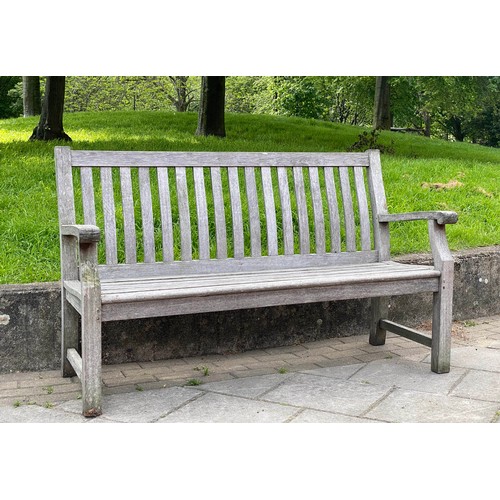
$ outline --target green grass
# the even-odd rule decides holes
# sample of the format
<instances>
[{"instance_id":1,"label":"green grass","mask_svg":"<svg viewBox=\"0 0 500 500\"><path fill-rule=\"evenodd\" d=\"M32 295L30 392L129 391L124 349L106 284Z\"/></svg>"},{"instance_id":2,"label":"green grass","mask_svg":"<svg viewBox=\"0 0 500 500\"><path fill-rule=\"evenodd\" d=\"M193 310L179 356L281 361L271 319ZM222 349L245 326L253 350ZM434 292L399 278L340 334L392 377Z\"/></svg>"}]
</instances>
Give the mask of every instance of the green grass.
<instances>
[{"instance_id":1,"label":"green grass","mask_svg":"<svg viewBox=\"0 0 500 500\"><path fill-rule=\"evenodd\" d=\"M389 208L393 212L440 209L458 211L459 223L446 229L452 250L500 244L500 150L462 143L454 143L411 135L383 132L379 143L388 145L393 141L394 155L383 155L382 163ZM242 151L345 151L356 141L363 128L304 119L255 115L227 114L226 119L226 139L194 137L197 118L193 113L178 114L163 112L101 112L65 114L65 130L73 139L72 148L79 149L124 150ZM57 280L60 276L57 209L53 149L57 143L31 143L26 141L37 122L36 118L0 120L0 283L20 283ZM425 223L413 222L391 225L392 255L429 250ZM454 179L462 184L450 190L436 190L422 187L422 183L447 183Z\"/></svg>"}]
</instances>

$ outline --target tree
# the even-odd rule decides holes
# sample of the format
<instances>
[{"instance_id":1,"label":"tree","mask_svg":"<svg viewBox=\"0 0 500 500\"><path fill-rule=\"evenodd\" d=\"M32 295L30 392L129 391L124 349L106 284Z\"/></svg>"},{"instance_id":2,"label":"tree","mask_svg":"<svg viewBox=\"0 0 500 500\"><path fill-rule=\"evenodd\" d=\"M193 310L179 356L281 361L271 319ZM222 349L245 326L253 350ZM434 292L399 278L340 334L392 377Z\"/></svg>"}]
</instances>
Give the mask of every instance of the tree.
<instances>
[{"instance_id":1,"label":"tree","mask_svg":"<svg viewBox=\"0 0 500 500\"><path fill-rule=\"evenodd\" d=\"M205 136L212 135L221 137L225 137L225 124L224 119L225 97L225 76L203 76L202 79L199 110L198 117L198 126L195 134Z\"/></svg>"},{"instance_id":2,"label":"tree","mask_svg":"<svg viewBox=\"0 0 500 500\"><path fill-rule=\"evenodd\" d=\"M376 76L375 95L375 100L374 111L373 128L376 129L390 130L391 126L390 101L390 77L386 76Z\"/></svg>"},{"instance_id":3,"label":"tree","mask_svg":"<svg viewBox=\"0 0 500 500\"><path fill-rule=\"evenodd\" d=\"M19 109L17 109L16 103L17 99L16 96L12 95L12 91L14 91L21 80L21 77L15 76L0 76L0 119L5 118L9 118L19 116Z\"/></svg>"},{"instance_id":4,"label":"tree","mask_svg":"<svg viewBox=\"0 0 500 500\"><path fill-rule=\"evenodd\" d=\"M46 78L44 99L39 123L34 129L32 134L29 140L43 140L45 141L58 139L68 141L72 139L64 132L63 127L64 94L65 92L65 76L48 76Z\"/></svg>"},{"instance_id":5,"label":"tree","mask_svg":"<svg viewBox=\"0 0 500 500\"><path fill-rule=\"evenodd\" d=\"M40 79L39 76L22 76L23 86L23 116L28 117L38 115L41 113Z\"/></svg>"}]
</instances>

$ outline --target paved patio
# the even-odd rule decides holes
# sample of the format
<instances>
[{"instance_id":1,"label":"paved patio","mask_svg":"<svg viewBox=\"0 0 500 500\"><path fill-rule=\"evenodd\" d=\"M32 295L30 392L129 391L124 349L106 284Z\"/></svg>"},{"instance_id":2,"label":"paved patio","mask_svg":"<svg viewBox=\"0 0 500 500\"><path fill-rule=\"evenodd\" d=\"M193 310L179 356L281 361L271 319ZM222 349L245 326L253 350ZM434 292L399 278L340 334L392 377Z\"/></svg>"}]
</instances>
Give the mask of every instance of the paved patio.
<instances>
[{"instance_id":1,"label":"paved patio","mask_svg":"<svg viewBox=\"0 0 500 500\"><path fill-rule=\"evenodd\" d=\"M58 371L0 374L0 422L106 423L241 422L323 423L444 422L500 423L500 316L454 323L451 373L438 375L429 370L430 349L390 333L385 346L376 347L368 345L368 335L331 339L284 347L252 351L233 355L213 355L173 360L110 365L103 368L104 400L102 417L87 419L81 416L80 384L77 378L62 379Z\"/></svg>"}]
</instances>

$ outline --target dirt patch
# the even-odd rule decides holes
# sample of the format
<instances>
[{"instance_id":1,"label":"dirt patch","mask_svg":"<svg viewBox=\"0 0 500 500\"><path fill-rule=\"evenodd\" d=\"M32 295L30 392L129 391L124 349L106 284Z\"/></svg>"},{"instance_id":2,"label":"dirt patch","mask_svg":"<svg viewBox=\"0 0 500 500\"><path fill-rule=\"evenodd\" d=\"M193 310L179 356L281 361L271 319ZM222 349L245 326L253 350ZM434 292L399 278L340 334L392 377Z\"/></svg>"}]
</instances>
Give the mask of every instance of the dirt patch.
<instances>
[{"instance_id":1,"label":"dirt patch","mask_svg":"<svg viewBox=\"0 0 500 500\"><path fill-rule=\"evenodd\" d=\"M420 186L426 189L436 190L440 191L441 190L447 190L457 188L463 186L463 185L464 184L457 180L453 179L446 183L433 183L423 182Z\"/></svg>"}]
</instances>

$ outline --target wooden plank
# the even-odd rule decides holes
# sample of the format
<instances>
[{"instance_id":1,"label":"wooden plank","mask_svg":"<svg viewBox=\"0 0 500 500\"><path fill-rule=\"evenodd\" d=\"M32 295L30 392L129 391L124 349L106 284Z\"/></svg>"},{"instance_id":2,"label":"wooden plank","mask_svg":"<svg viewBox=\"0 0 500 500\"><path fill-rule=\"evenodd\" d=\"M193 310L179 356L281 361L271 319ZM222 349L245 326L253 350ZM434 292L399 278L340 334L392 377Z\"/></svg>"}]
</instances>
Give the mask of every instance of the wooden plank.
<instances>
[{"instance_id":1,"label":"wooden plank","mask_svg":"<svg viewBox=\"0 0 500 500\"><path fill-rule=\"evenodd\" d=\"M356 245L354 212L350 184L348 168L342 166L339 171L343 204L345 228L346 244L346 248L348 252L356 252Z\"/></svg>"},{"instance_id":2,"label":"wooden plank","mask_svg":"<svg viewBox=\"0 0 500 500\"><path fill-rule=\"evenodd\" d=\"M388 212L384 188L380 159L380 153L377 149L368 151L370 163L368 170L368 179L370 194L372 213L373 232L374 236L375 249L379 251L381 260L385 261L390 259L390 244L388 223L379 222L379 216Z\"/></svg>"},{"instance_id":3,"label":"wooden plank","mask_svg":"<svg viewBox=\"0 0 500 500\"><path fill-rule=\"evenodd\" d=\"M340 224L340 220L338 206L335 183L332 167L325 167L324 170L325 180L325 184L330 226L331 250L333 252L341 252Z\"/></svg>"},{"instance_id":4,"label":"wooden plank","mask_svg":"<svg viewBox=\"0 0 500 500\"><path fill-rule=\"evenodd\" d=\"M164 262L170 262L174 260L173 241L173 232L172 215L169 183L168 172L168 168L159 167L157 170L160 210L162 233L162 254Z\"/></svg>"},{"instance_id":5,"label":"wooden plank","mask_svg":"<svg viewBox=\"0 0 500 500\"><path fill-rule=\"evenodd\" d=\"M80 380L82 377L82 358L74 348L71 348L67 350L67 352L66 356L73 369Z\"/></svg>"},{"instance_id":6,"label":"wooden plank","mask_svg":"<svg viewBox=\"0 0 500 500\"><path fill-rule=\"evenodd\" d=\"M229 167L228 172L229 186L231 203L233 234L234 258L244 258L244 239L243 230L242 211L240 191L239 183L238 170L236 167Z\"/></svg>"},{"instance_id":7,"label":"wooden plank","mask_svg":"<svg viewBox=\"0 0 500 500\"><path fill-rule=\"evenodd\" d=\"M458 220L458 216L456 212L450 211L427 211L423 212L415 212L392 214L382 214L378 216L379 222L399 222L404 221L427 220L436 220L438 224L455 224Z\"/></svg>"},{"instance_id":8,"label":"wooden plank","mask_svg":"<svg viewBox=\"0 0 500 500\"><path fill-rule=\"evenodd\" d=\"M326 252L325 237L325 230L323 208L320 184L319 180L318 169L317 167L309 167L309 172L311 195L313 207L314 224L315 232L315 253L319 254L323 254Z\"/></svg>"},{"instance_id":9,"label":"wooden plank","mask_svg":"<svg viewBox=\"0 0 500 500\"><path fill-rule=\"evenodd\" d=\"M197 215L198 234L199 246L198 244L199 259L210 259L210 246L208 222L208 216L205 185L204 172L203 167L194 167L193 170L195 187L195 191Z\"/></svg>"},{"instance_id":10,"label":"wooden plank","mask_svg":"<svg viewBox=\"0 0 500 500\"><path fill-rule=\"evenodd\" d=\"M309 226L307 208L307 202L305 194L305 190L303 176L302 167L293 167L293 171L296 201L299 225L299 232L300 254L310 254L310 243Z\"/></svg>"},{"instance_id":11,"label":"wooden plank","mask_svg":"<svg viewBox=\"0 0 500 500\"><path fill-rule=\"evenodd\" d=\"M382 319L380 322L380 327L385 330L389 331L428 347L431 347L432 340L431 336L418 331L388 320Z\"/></svg>"},{"instance_id":12,"label":"wooden plank","mask_svg":"<svg viewBox=\"0 0 500 500\"><path fill-rule=\"evenodd\" d=\"M354 173L356 192L358 203L360 223L361 250L371 250L370 227L370 217L365 186L364 179L364 167L354 167Z\"/></svg>"},{"instance_id":13,"label":"wooden plank","mask_svg":"<svg viewBox=\"0 0 500 500\"><path fill-rule=\"evenodd\" d=\"M85 167L80 169L80 174L82 190L82 198L84 218L84 224L96 225L96 213L95 208L94 189L92 173L92 169L89 167Z\"/></svg>"},{"instance_id":14,"label":"wooden plank","mask_svg":"<svg viewBox=\"0 0 500 500\"><path fill-rule=\"evenodd\" d=\"M298 166L369 166L368 155L365 153L335 153L287 152L150 152L128 151L71 151L72 165L81 167L85 166L106 167L104 166L156 167L181 166L192 167L196 166L215 167L223 166L232 167L256 166L254 167L268 166L272 167L279 166L289 167Z\"/></svg>"},{"instance_id":15,"label":"wooden plank","mask_svg":"<svg viewBox=\"0 0 500 500\"><path fill-rule=\"evenodd\" d=\"M270 167L262 167L261 172L264 200L264 204L266 216L267 242L268 256L278 255L277 231L276 214L271 172Z\"/></svg>"},{"instance_id":16,"label":"wooden plank","mask_svg":"<svg viewBox=\"0 0 500 500\"><path fill-rule=\"evenodd\" d=\"M365 252L359 251L352 253L343 252L322 255L308 254L285 255L266 257L247 257L243 259L212 259L205 261L193 261L189 262L177 261L170 263L165 263L133 265L122 264L112 266L108 265L98 267L102 280L114 280L160 276L197 275L208 273L231 273L245 271L258 271L268 269L283 269L320 266L334 266L353 265L377 262L379 258L377 251Z\"/></svg>"},{"instance_id":17,"label":"wooden plank","mask_svg":"<svg viewBox=\"0 0 500 500\"><path fill-rule=\"evenodd\" d=\"M370 298L374 295L385 296L430 292L437 288L436 279L424 279L416 281L402 283L401 286L395 287L395 282L382 282L366 284L352 284L346 285L341 288L336 286L328 287L306 287L301 289L300 294L295 290L274 290L236 294L229 293L207 297L191 297L171 298L167 300L153 300L141 303L127 302L112 304L103 304L102 320L106 321L186 314L276 306L289 304L322 302L358 298Z\"/></svg>"},{"instance_id":18,"label":"wooden plank","mask_svg":"<svg viewBox=\"0 0 500 500\"><path fill-rule=\"evenodd\" d=\"M215 224L216 232L216 257L219 259L223 259L227 258L227 240L226 227L225 208L222 186L221 171L219 167L214 167L210 169L214 207Z\"/></svg>"},{"instance_id":19,"label":"wooden plank","mask_svg":"<svg viewBox=\"0 0 500 500\"><path fill-rule=\"evenodd\" d=\"M135 263L137 262L136 240L135 219L131 173L130 168L124 167L120 169L120 179L122 203L122 207L124 223L125 262L128 264Z\"/></svg>"},{"instance_id":20,"label":"wooden plank","mask_svg":"<svg viewBox=\"0 0 500 500\"><path fill-rule=\"evenodd\" d=\"M386 330L381 325L381 320L388 318L389 300L387 297L375 297L371 299L370 329L369 340L370 345L384 345L386 340Z\"/></svg>"},{"instance_id":21,"label":"wooden plank","mask_svg":"<svg viewBox=\"0 0 500 500\"><path fill-rule=\"evenodd\" d=\"M154 223L153 218L152 199L149 168L147 167L142 167L138 169L139 171L139 183L141 207L144 253L144 262L150 263L151 262L155 262L155 259Z\"/></svg>"},{"instance_id":22,"label":"wooden plank","mask_svg":"<svg viewBox=\"0 0 500 500\"><path fill-rule=\"evenodd\" d=\"M258 197L256 185L255 172L254 167L245 167L245 178L246 192L249 214L250 235L251 251L252 257L256 257L261 256L262 249L261 246L261 236L260 217Z\"/></svg>"},{"instance_id":23,"label":"wooden plank","mask_svg":"<svg viewBox=\"0 0 500 500\"><path fill-rule=\"evenodd\" d=\"M187 182L186 177L186 167L176 167L176 178L177 194L179 214L180 233L181 239L181 260L188 261L192 260L192 250L191 227L189 206Z\"/></svg>"},{"instance_id":24,"label":"wooden plank","mask_svg":"<svg viewBox=\"0 0 500 500\"><path fill-rule=\"evenodd\" d=\"M282 215L283 240L284 246L284 255L294 255L294 238L292 214L288 178L288 170L284 167L277 167L278 178L278 182Z\"/></svg>"},{"instance_id":25,"label":"wooden plank","mask_svg":"<svg viewBox=\"0 0 500 500\"><path fill-rule=\"evenodd\" d=\"M104 218L105 238L105 244L106 264L115 264L118 262L117 255L117 243L116 226L115 207L112 174L112 170L109 166L101 169L101 182Z\"/></svg>"}]
</instances>

